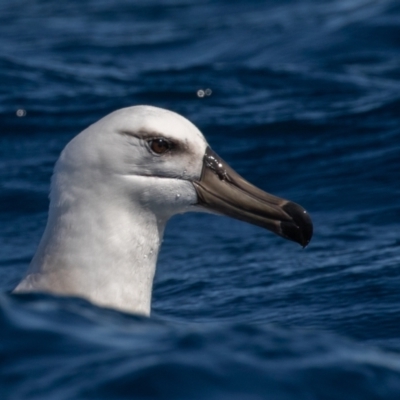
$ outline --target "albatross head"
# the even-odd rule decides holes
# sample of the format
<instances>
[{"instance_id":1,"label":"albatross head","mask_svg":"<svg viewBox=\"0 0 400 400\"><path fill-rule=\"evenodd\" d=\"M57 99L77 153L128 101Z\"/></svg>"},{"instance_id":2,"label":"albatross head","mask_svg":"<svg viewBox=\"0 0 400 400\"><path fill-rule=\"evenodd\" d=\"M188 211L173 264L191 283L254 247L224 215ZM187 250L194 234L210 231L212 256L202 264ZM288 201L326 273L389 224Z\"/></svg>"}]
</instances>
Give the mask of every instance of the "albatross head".
<instances>
[{"instance_id":1,"label":"albatross head","mask_svg":"<svg viewBox=\"0 0 400 400\"><path fill-rule=\"evenodd\" d=\"M65 147L57 163L53 177L48 225L27 275L15 291L45 291L83 296L96 303L124 310L149 314L153 278L158 251L166 221L174 214L190 211L205 211L230 216L265 228L285 238L306 246L312 237L312 220L302 207L290 201L271 195L252 185L240 176L210 148L200 131L188 120L173 112L151 106L136 106L119 110L103 118L79 134Z\"/></svg>"}]
</instances>

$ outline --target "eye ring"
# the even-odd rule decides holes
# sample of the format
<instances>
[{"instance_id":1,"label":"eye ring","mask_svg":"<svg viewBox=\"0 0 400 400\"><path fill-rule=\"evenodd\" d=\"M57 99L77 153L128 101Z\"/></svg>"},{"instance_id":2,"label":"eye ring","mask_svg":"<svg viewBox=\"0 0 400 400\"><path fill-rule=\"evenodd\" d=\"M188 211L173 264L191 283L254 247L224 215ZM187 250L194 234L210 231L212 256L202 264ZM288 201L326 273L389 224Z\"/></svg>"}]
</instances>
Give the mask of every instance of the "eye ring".
<instances>
[{"instance_id":1,"label":"eye ring","mask_svg":"<svg viewBox=\"0 0 400 400\"><path fill-rule=\"evenodd\" d=\"M163 154L170 150L172 146L171 142L164 138L154 138L147 141L147 142L151 151L156 154L159 155Z\"/></svg>"}]
</instances>

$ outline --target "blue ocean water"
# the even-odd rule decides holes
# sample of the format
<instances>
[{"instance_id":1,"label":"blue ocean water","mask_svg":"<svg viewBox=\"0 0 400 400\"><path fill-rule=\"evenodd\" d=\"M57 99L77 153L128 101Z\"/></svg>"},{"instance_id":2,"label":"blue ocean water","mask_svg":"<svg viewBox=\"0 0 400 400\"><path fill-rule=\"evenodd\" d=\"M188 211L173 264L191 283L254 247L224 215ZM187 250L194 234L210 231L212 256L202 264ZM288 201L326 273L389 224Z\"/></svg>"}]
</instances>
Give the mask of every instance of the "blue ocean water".
<instances>
[{"instance_id":1,"label":"blue ocean water","mask_svg":"<svg viewBox=\"0 0 400 400\"><path fill-rule=\"evenodd\" d=\"M0 399L122 399L297 399L400 399L400 6L397 0L282 0L256 1L133 0L61 2L50 0L3 0L0 5ZM315 231L313 240L305 250L264 230L231 219L208 215L190 214L172 218L167 228L155 280L152 318L147 319L93 306L84 300L43 295L11 295L11 291L24 274L43 231L47 216L49 184L53 166L64 145L85 127L115 109L136 104L151 104L180 112L200 127L215 151L249 181L267 191L302 204L313 217ZM211 96L198 94L211 88Z\"/></svg>"}]
</instances>

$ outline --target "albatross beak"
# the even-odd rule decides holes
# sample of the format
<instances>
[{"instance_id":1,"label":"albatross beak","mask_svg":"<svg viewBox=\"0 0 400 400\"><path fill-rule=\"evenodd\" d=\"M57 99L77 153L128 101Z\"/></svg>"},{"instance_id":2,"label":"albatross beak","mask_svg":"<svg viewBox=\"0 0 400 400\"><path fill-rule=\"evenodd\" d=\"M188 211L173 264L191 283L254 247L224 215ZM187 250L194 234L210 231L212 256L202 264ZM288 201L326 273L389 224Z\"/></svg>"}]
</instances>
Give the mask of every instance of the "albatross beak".
<instances>
[{"instance_id":1,"label":"albatross beak","mask_svg":"<svg viewBox=\"0 0 400 400\"><path fill-rule=\"evenodd\" d=\"M271 195L252 185L238 174L209 147L207 147L203 162L203 167L200 180L193 183L198 196L198 204L213 211L265 228L287 239L297 242L304 247L310 242L313 231L312 221L307 212L299 205L290 201Z\"/></svg>"}]
</instances>

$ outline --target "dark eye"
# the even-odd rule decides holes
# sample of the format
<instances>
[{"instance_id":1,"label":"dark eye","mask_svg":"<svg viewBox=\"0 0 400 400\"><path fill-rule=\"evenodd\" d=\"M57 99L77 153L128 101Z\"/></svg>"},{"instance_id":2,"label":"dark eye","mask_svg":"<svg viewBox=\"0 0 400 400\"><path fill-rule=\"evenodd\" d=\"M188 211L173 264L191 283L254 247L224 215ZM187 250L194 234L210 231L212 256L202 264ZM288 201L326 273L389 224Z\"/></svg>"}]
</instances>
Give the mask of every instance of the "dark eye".
<instances>
[{"instance_id":1,"label":"dark eye","mask_svg":"<svg viewBox=\"0 0 400 400\"><path fill-rule=\"evenodd\" d=\"M155 138L157 139L152 139L148 141L150 147L153 152L157 154L162 154L171 149L172 145L171 144L168 140L161 138Z\"/></svg>"}]
</instances>

